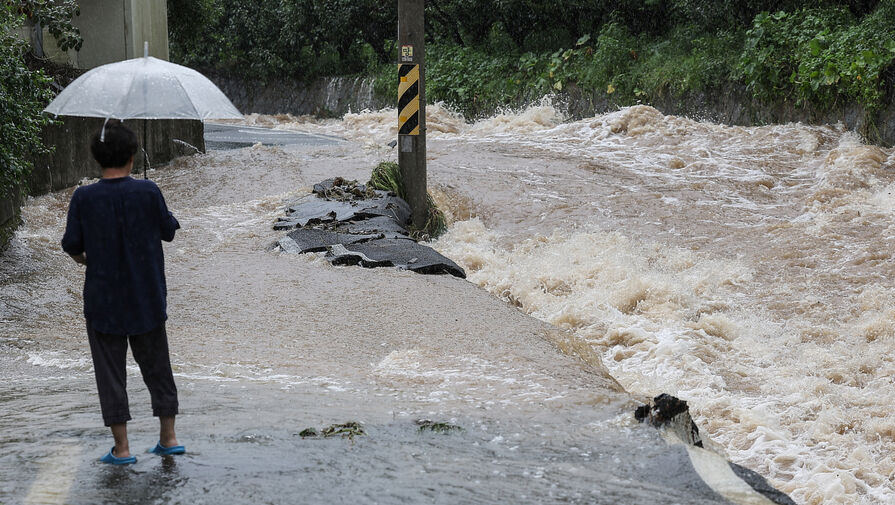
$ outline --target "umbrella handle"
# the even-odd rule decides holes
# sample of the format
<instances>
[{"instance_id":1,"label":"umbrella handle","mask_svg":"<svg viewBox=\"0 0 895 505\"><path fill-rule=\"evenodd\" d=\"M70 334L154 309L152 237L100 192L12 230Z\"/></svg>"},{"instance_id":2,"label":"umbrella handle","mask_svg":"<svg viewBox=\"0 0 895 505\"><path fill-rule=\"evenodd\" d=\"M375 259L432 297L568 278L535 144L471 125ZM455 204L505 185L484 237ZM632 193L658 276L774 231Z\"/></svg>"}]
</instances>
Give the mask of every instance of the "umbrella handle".
<instances>
[{"instance_id":1,"label":"umbrella handle","mask_svg":"<svg viewBox=\"0 0 895 505\"><path fill-rule=\"evenodd\" d=\"M100 142L104 142L104 139L106 126L110 118L107 117L104 122L101 130L100 141Z\"/></svg>"}]
</instances>

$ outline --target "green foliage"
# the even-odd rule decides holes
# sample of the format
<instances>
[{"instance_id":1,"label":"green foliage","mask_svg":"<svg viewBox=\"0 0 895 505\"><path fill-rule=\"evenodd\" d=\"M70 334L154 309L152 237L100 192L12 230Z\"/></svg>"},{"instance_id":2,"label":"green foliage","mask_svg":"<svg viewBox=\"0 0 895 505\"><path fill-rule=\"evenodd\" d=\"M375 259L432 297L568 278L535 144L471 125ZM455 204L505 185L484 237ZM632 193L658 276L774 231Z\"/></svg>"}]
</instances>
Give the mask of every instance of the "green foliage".
<instances>
[{"instance_id":1,"label":"green foliage","mask_svg":"<svg viewBox=\"0 0 895 505\"><path fill-rule=\"evenodd\" d=\"M878 108L895 83L895 0L553 0L426 0L427 67L427 101L444 101L472 120L505 107L520 106L551 93L562 93L575 86L586 92L604 93L616 104L625 105L722 87L728 84L745 84L760 101L790 100L804 106L829 107L843 101L854 101L870 109ZM360 74L375 77L374 95L387 99L396 96L396 2L360 0L170 0L169 7L172 58L180 63L262 78L289 76L310 79L321 76Z\"/></svg>"},{"instance_id":2,"label":"green foliage","mask_svg":"<svg viewBox=\"0 0 895 505\"><path fill-rule=\"evenodd\" d=\"M715 88L730 80L733 69L738 61L741 39L736 33L723 32L704 34L694 25L676 27L665 37L651 40L642 45L631 70L631 80L623 90L629 98L640 99L656 98L668 95L680 96L685 93Z\"/></svg>"},{"instance_id":3,"label":"green foliage","mask_svg":"<svg viewBox=\"0 0 895 505\"><path fill-rule=\"evenodd\" d=\"M32 168L31 155L47 152L41 141L41 130L50 120L42 111L52 97L49 85L50 79L40 71L32 71L26 66L23 56L29 47L15 35L24 21L17 8L7 3L0 5L0 197L9 197L15 186L23 186Z\"/></svg>"},{"instance_id":4,"label":"green foliage","mask_svg":"<svg viewBox=\"0 0 895 505\"><path fill-rule=\"evenodd\" d=\"M881 107L886 85L883 74L895 64L895 2L889 0L881 3L875 11L859 20L842 8L808 9L791 12L762 13L755 17L752 28L748 31L745 45L738 69L744 81L757 98L769 100L787 98L793 99L799 104L829 107L842 99L855 101L872 110Z\"/></svg>"},{"instance_id":5,"label":"green foliage","mask_svg":"<svg viewBox=\"0 0 895 505\"><path fill-rule=\"evenodd\" d=\"M386 191L393 193L401 198L405 198L405 193L399 166L396 162L381 162L372 171L370 180L368 181L367 186L375 190Z\"/></svg>"},{"instance_id":6,"label":"green foliage","mask_svg":"<svg viewBox=\"0 0 895 505\"><path fill-rule=\"evenodd\" d=\"M536 98L536 94L543 95L543 91L524 87L528 82L516 59L502 55L492 55L481 50L453 45L437 45L429 48L427 67L427 95L429 101L443 101L459 109L468 117L474 117L491 112L499 104L516 101L522 98Z\"/></svg>"},{"instance_id":7,"label":"green foliage","mask_svg":"<svg viewBox=\"0 0 895 505\"><path fill-rule=\"evenodd\" d=\"M55 39L58 47L65 52L70 49L79 50L83 43L83 39L78 28L71 24L72 18L80 14L80 9L75 0L3 0L7 7L11 10L25 15L29 20L46 28Z\"/></svg>"},{"instance_id":8,"label":"green foliage","mask_svg":"<svg viewBox=\"0 0 895 505\"><path fill-rule=\"evenodd\" d=\"M261 78L288 76L306 79L328 75L346 75L367 72L388 60L391 54L396 23L396 3L372 0L193 0L168 1L168 12L171 58L178 63L206 69L219 69L240 75Z\"/></svg>"},{"instance_id":9,"label":"green foliage","mask_svg":"<svg viewBox=\"0 0 895 505\"><path fill-rule=\"evenodd\" d=\"M480 49L449 45L437 45L429 49L427 92L430 101L444 101L470 118L480 117L509 104L523 105L550 93L563 92L572 84L584 89L604 92L619 104L627 104L667 95L675 95L719 85L729 79L739 56L742 38L730 33L702 34L694 25L677 27L664 37L652 37L646 34L634 35L621 23L607 23L602 28L594 41L589 35L582 36L569 48L561 48L550 52L495 55Z\"/></svg>"},{"instance_id":10,"label":"green foliage","mask_svg":"<svg viewBox=\"0 0 895 505\"><path fill-rule=\"evenodd\" d=\"M406 200L406 194L399 165L393 162L380 162L373 170L367 186L372 189L391 192L401 198ZM438 208L431 195L427 193L427 201L428 207L427 220L422 229L411 229L411 236L419 240L425 240L434 239L446 231L447 227L447 221L443 212Z\"/></svg>"}]
</instances>

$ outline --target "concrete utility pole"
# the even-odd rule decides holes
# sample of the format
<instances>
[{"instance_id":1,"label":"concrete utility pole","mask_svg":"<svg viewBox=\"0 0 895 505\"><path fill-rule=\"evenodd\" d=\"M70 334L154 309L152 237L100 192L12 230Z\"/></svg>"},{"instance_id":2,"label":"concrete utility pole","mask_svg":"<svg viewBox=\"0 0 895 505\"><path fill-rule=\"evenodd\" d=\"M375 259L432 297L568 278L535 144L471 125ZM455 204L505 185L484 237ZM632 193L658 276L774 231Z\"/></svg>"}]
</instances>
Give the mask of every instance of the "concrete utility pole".
<instances>
[{"instance_id":1,"label":"concrete utility pole","mask_svg":"<svg viewBox=\"0 0 895 505\"><path fill-rule=\"evenodd\" d=\"M399 164L408 203L412 210L412 226L420 230L426 223L428 211L427 192L425 117L424 66L424 0L398 0L399 90L398 97L399 131L398 145L399 153Z\"/></svg>"}]
</instances>

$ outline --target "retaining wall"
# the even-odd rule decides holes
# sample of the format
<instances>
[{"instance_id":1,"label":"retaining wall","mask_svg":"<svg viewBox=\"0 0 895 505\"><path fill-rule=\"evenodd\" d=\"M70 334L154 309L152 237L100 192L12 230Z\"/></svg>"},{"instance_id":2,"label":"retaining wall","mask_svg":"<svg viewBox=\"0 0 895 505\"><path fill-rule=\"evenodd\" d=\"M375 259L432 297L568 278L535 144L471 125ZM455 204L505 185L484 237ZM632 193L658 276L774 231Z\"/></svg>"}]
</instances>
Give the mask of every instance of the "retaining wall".
<instances>
[{"instance_id":1,"label":"retaining wall","mask_svg":"<svg viewBox=\"0 0 895 505\"><path fill-rule=\"evenodd\" d=\"M765 103L754 99L744 85L730 84L720 88L678 97L663 97L648 103L665 114L686 116L729 125L748 126L794 122L813 124L833 124L841 122L848 128L860 132L868 141L887 146L895 145L895 91L890 92L886 107L875 113L869 113L858 105L845 103L825 112L795 106L790 102ZM342 77L322 79L307 83L288 79L266 82L231 77L224 74L208 72L210 79L216 83L243 113L311 115L332 117L367 109L376 110L397 105L391 100L374 97L372 78ZM582 90L573 84L569 84L558 96L558 101L571 118L580 119L615 110L619 107L608 94ZM526 103L516 103L515 107L525 107Z\"/></svg>"},{"instance_id":2,"label":"retaining wall","mask_svg":"<svg viewBox=\"0 0 895 505\"><path fill-rule=\"evenodd\" d=\"M876 113L869 113L860 105L846 103L825 111L797 107L791 102L768 103L754 99L744 86L730 85L705 92L693 93L680 97L664 97L648 103L666 115L685 116L729 125L748 126L797 122L808 124L832 124L841 123L849 129L857 131L869 142L886 146L895 145L895 91L889 94L886 107ZM572 117L582 118L617 109L610 96L603 93L586 92L572 85L567 87L561 98Z\"/></svg>"},{"instance_id":3,"label":"retaining wall","mask_svg":"<svg viewBox=\"0 0 895 505\"><path fill-rule=\"evenodd\" d=\"M89 145L93 134L101 128L104 118L59 117L59 124L47 126L43 133L44 144L55 148L52 153L35 157L33 170L28 183L28 194L35 196L77 185L83 178L93 178L101 176L101 169L90 154ZM174 120L129 120L124 123L135 132L150 161L149 167L158 167L180 156L205 151L204 126L200 121ZM0 200L0 251L4 248L16 225L22 200L20 196L13 196ZM142 173L146 157L141 149L137 154L133 171L137 178ZM14 190L12 195L20 195L20 191Z\"/></svg>"},{"instance_id":4,"label":"retaining wall","mask_svg":"<svg viewBox=\"0 0 895 505\"><path fill-rule=\"evenodd\" d=\"M291 79L285 79L268 82L237 78L214 72L202 72L222 90L240 111L244 113L310 115L325 117L339 117L349 112L357 112L367 109L376 110L395 104L374 97L372 79L359 77L339 77L318 79L309 83Z\"/></svg>"}]
</instances>

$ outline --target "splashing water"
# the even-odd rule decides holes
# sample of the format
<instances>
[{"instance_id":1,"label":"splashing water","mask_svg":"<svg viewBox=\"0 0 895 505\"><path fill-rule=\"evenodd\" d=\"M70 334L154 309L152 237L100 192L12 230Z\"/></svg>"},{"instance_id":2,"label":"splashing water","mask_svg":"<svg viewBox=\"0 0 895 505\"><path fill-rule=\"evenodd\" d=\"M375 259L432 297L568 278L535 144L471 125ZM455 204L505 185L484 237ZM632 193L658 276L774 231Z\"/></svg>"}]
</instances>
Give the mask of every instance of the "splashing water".
<instances>
[{"instance_id":1,"label":"splashing water","mask_svg":"<svg viewBox=\"0 0 895 505\"><path fill-rule=\"evenodd\" d=\"M731 127L664 115L649 106L633 107L571 123L547 103L516 114L506 113L470 125L441 105L429 107L430 136L429 171L438 201L460 220L434 245L467 269L473 282L540 319L567 329L599 351L615 377L633 394L649 396L668 391L689 401L703 430L733 459L761 472L800 503L886 503L895 500L895 419L890 410L895 398L895 277L893 211L895 207L895 155L892 150L862 144L857 136L839 126L774 125L763 127ZM322 125L326 131L374 145L394 136L394 110L354 115Z\"/></svg>"},{"instance_id":2,"label":"splashing water","mask_svg":"<svg viewBox=\"0 0 895 505\"><path fill-rule=\"evenodd\" d=\"M432 245L467 269L470 281L543 321L572 331L576 338L598 352L617 380L635 396L672 393L688 401L703 433L723 448L731 459L758 471L801 504L870 504L895 502L895 417L888 412L895 399L895 276L893 212L895 208L895 151L867 145L840 126L777 125L761 127L731 127L665 115L641 105L570 123L549 101L516 113L508 112L472 124L440 104L427 107L430 188L453 221L449 232ZM157 179L189 231L168 253L175 286L178 273L196 276L206 284L175 289L172 302L182 315L172 325L172 334L218 336L190 344L199 358L175 356L177 373L189 377L321 384L341 389L358 387L356 378L319 364L338 348L307 349L286 341L280 363L266 367L270 349L260 341L242 339L262 324L266 335L291 334L293 325L268 322L284 298L304 299L311 288L275 274L285 260L261 252L276 237L268 228L285 196L333 174L361 179L378 160L397 156L387 145L397 133L397 112L387 109L325 120L287 115L247 115L245 123L345 137L350 147L298 153L262 146L177 161ZM69 193L61 192L28 202L25 225L2 260L17 268L0 268L0 311L33 365L80 373L89 366L80 344L82 323L68 317L79 311L78 274L46 250L55 250ZM557 392L537 390L542 377L518 377L500 359L439 362L439 354L416 350L385 352L375 369L378 380L420 384L456 382L458 399L469 383L508 389L510 398L553 397ZM259 301L251 320L244 319L244 298ZM64 353L49 352L28 339L46 341ZM299 268L327 268L309 257Z\"/></svg>"}]
</instances>

